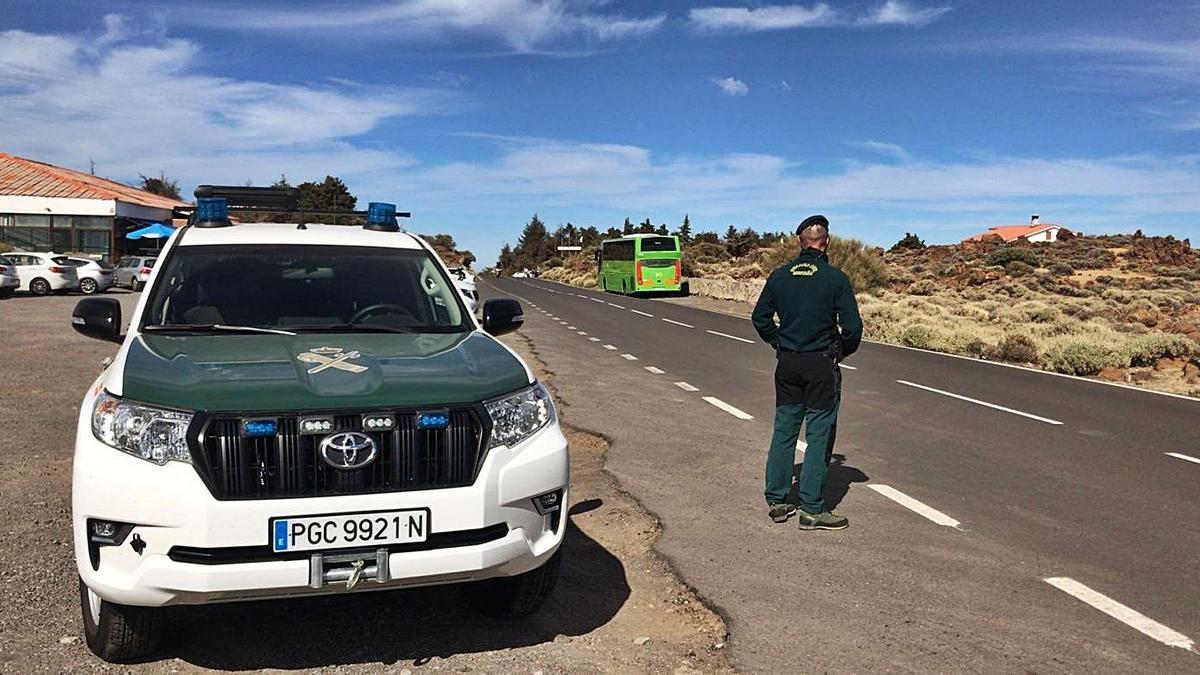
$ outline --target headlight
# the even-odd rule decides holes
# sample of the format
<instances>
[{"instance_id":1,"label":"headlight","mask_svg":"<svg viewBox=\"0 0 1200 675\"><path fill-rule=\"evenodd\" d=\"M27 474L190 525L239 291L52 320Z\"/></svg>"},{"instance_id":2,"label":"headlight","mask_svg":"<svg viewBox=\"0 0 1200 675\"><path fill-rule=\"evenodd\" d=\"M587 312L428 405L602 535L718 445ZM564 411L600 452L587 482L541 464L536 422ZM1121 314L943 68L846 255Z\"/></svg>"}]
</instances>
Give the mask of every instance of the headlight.
<instances>
[{"instance_id":1,"label":"headlight","mask_svg":"<svg viewBox=\"0 0 1200 675\"><path fill-rule=\"evenodd\" d=\"M486 408L493 423L489 445L489 449L501 446L513 447L539 430L552 423L556 417L554 406L549 394L541 384L536 384L528 388L502 398L486 403Z\"/></svg>"},{"instance_id":2,"label":"headlight","mask_svg":"<svg viewBox=\"0 0 1200 675\"><path fill-rule=\"evenodd\" d=\"M119 398L103 392L97 398L94 404L92 419L92 430L97 439L112 447L162 466L168 461L192 462L187 446L186 433L193 415L157 408Z\"/></svg>"}]
</instances>

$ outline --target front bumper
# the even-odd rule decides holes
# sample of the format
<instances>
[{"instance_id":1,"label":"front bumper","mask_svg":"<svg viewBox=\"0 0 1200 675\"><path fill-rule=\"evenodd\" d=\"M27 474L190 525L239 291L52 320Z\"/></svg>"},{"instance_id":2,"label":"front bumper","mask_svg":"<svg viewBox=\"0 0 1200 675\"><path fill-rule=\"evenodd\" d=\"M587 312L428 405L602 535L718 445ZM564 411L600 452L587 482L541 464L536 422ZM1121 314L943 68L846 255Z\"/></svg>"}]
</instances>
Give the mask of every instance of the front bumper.
<instances>
[{"instance_id":1,"label":"front bumper","mask_svg":"<svg viewBox=\"0 0 1200 675\"><path fill-rule=\"evenodd\" d=\"M90 415L81 414L73 470L73 525L77 567L85 584L108 602L144 606L206 603L346 592L346 583L334 582L313 589L310 554L260 555L270 547L269 518L421 508L430 509L430 548L384 553L389 571L386 582L362 581L353 592L469 581L520 574L539 567L558 549L566 528L566 513L541 515L532 498L551 491L568 489L569 465L566 439L556 425L542 430L516 448L497 448L490 451L475 483L467 488L272 500L220 501L214 499L192 466L174 461L160 467L104 445L91 436ZM120 545L99 547L98 565L94 568L86 530L89 517L135 525ZM373 565L378 551L369 551ZM90 412L90 399L82 408Z\"/></svg>"}]
</instances>

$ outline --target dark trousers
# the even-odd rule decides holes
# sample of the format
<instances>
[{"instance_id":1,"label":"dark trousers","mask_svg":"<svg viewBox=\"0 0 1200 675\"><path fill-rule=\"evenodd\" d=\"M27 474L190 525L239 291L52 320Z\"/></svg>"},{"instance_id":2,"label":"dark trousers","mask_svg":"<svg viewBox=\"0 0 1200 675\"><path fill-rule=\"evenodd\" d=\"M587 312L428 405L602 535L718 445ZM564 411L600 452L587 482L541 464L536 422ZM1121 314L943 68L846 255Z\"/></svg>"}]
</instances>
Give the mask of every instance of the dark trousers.
<instances>
[{"instance_id":1,"label":"dark trousers","mask_svg":"<svg viewBox=\"0 0 1200 675\"><path fill-rule=\"evenodd\" d=\"M776 408L773 434L766 463L764 494L768 503L783 503L791 489L796 447L802 424L805 429L806 448L799 484L800 507L808 513L820 513L826 510L822 494L832 453L840 402L841 374L835 360L823 353L800 353L780 350L775 376L776 390Z\"/></svg>"}]
</instances>

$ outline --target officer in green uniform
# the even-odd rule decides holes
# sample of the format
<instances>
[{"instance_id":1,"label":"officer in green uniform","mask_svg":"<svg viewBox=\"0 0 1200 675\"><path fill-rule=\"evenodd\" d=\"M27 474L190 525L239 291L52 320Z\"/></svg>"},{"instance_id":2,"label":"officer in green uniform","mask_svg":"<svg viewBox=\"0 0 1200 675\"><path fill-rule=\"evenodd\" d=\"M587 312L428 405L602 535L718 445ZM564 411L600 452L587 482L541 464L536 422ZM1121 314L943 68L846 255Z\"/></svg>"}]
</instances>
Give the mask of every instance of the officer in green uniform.
<instances>
[{"instance_id":1,"label":"officer in green uniform","mask_svg":"<svg viewBox=\"0 0 1200 675\"><path fill-rule=\"evenodd\" d=\"M828 220L820 214L805 219L797 229L802 248L799 256L771 273L753 311L752 321L760 337L777 350L775 426L766 464L765 493L769 516L776 522L785 522L798 508L785 500L791 489L796 446L802 423L805 427L807 447L799 482L799 524L802 529L842 529L848 526L848 519L828 512L821 494L826 480L840 402L841 376L838 362L855 351L860 344L863 328L852 286L844 273L830 264L825 252L829 243Z\"/></svg>"}]
</instances>

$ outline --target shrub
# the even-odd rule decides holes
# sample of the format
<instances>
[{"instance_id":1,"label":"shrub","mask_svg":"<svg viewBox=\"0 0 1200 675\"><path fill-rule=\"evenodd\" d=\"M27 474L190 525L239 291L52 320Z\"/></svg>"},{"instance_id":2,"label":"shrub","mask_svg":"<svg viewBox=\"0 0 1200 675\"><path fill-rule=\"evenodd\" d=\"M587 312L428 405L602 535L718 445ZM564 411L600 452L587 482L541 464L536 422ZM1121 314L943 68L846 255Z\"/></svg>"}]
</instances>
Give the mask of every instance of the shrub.
<instances>
[{"instance_id":1,"label":"shrub","mask_svg":"<svg viewBox=\"0 0 1200 675\"><path fill-rule=\"evenodd\" d=\"M888 282L889 276L886 264L880 255L875 253L859 240L833 237L830 242L828 253L831 263L841 269L847 276L856 292L868 292L882 286Z\"/></svg>"},{"instance_id":2,"label":"shrub","mask_svg":"<svg viewBox=\"0 0 1200 675\"><path fill-rule=\"evenodd\" d=\"M0 254L7 253L14 250L12 246L8 244L4 243L0 243Z\"/></svg>"},{"instance_id":3,"label":"shrub","mask_svg":"<svg viewBox=\"0 0 1200 675\"><path fill-rule=\"evenodd\" d=\"M1021 334L1007 334L996 347L992 355L996 360L1020 363L1035 363L1039 362L1037 345L1031 337Z\"/></svg>"},{"instance_id":4,"label":"shrub","mask_svg":"<svg viewBox=\"0 0 1200 675\"><path fill-rule=\"evenodd\" d=\"M1200 351L1200 347L1191 339L1183 335L1154 332L1135 337L1125 346L1132 366L1152 366L1161 358L1178 358L1190 356Z\"/></svg>"},{"instance_id":5,"label":"shrub","mask_svg":"<svg viewBox=\"0 0 1200 675\"><path fill-rule=\"evenodd\" d=\"M1006 264L1005 269L1008 274L1012 276L1023 276L1031 273L1035 271L1036 267L1020 260L1014 260Z\"/></svg>"},{"instance_id":6,"label":"shrub","mask_svg":"<svg viewBox=\"0 0 1200 675\"><path fill-rule=\"evenodd\" d=\"M937 338L935 331L927 325L923 324L916 324L909 326L903 330L900 336L900 343L906 346L923 349L933 349Z\"/></svg>"},{"instance_id":7,"label":"shrub","mask_svg":"<svg viewBox=\"0 0 1200 675\"><path fill-rule=\"evenodd\" d=\"M1124 367L1127 363L1116 350L1094 337L1071 337L1052 343L1042 352L1042 360L1045 368L1052 371L1071 375L1092 376L1109 367Z\"/></svg>"},{"instance_id":8,"label":"shrub","mask_svg":"<svg viewBox=\"0 0 1200 675\"><path fill-rule=\"evenodd\" d=\"M544 264L548 268L560 268L564 266L564 261L559 257L555 256L548 259Z\"/></svg>"},{"instance_id":9,"label":"shrub","mask_svg":"<svg viewBox=\"0 0 1200 675\"><path fill-rule=\"evenodd\" d=\"M909 286L908 293L912 295L923 296L929 296L938 290L938 283L928 279L923 279L915 282Z\"/></svg>"},{"instance_id":10,"label":"shrub","mask_svg":"<svg viewBox=\"0 0 1200 675\"><path fill-rule=\"evenodd\" d=\"M1011 262L1020 261L1032 267L1036 267L1040 266L1040 260L1037 254L1032 250L1027 248L1015 247L1010 246L996 250L988 255L986 261L989 266L1000 266L1007 267Z\"/></svg>"},{"instance_id":11,"label":"shrub","mask_svg":"<svg viewBox=\"0 0 1200 675\"><path fill-rule=\"evenodd\" d=\"M920 250L926 248L925 242L919 238L915 233L906 233L906 235L897 242L889 251L896 252L904 250Z\"/></svg>"},{"instance_id":12,"label":"shrub","mask_svg":"<svg viewBox=\"0 0 1200 675\"><path fill-rule=\"evenodd\" d=\"M1048 267L1050 273L1056 276L1069 276L1074 274L1074 270L1070 265L1062 263L1054 263Z\"/></svg>"}]
</instances>

